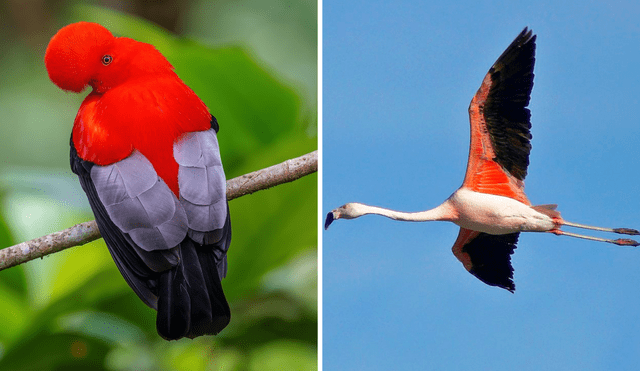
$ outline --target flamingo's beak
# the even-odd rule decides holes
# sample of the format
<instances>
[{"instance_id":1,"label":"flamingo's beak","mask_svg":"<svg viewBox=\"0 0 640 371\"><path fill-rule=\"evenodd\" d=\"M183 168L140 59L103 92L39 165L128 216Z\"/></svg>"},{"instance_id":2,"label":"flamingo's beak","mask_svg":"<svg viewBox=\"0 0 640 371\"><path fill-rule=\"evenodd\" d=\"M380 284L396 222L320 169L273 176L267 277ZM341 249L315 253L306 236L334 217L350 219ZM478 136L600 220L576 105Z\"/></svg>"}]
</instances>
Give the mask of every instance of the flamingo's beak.
<instances>
[{"instance_id":1,"label":"flamingo's beak","mask_svg":"<svg viewBox=\"0 0 640 371\"><path fill-rule=\"evenodd\" d=\"M334 220L338 219L339 218L334 216L334 211L332 211L328 213L327 214L324 226L324 227L326 231Z\"/></svg>"}]
</instances>

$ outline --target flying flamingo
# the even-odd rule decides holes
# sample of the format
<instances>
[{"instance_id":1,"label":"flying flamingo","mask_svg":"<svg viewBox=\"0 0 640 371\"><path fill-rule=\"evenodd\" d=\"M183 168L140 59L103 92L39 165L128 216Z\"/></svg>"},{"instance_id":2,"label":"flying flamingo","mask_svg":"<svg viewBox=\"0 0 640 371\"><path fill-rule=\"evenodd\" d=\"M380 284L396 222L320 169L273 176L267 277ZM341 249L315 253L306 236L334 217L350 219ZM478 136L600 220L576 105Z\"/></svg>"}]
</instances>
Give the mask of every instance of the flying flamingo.
<instances>
[{"instance_id":1,"label":"flying flamingo","mask_svg":"<svg viewBox=\"0 0 640 371\"><path fill-rule=\"evenodd\" d=\"M462 186L438 207L430 210L418 212L403 212L357 203L348 203L328 213L325 224L325 230L336 219L352 219L368 214L378 214L395 220L416 222L431 221L450 221L460 226L459 234L452 248L453 253L469 272L488 285L496 286L514 292L513 273L510 256L516 247L520 232L545 232L626 246L640 246L637 241L629 239L608 239L582 235L563 231L560 227L567 226L630 235L640 235L638 230L626 228L602 228L573 223L564 220L556 209L556 205L544 205L532 206L524 192L524 180L529 162L530 144L530 112L527 108L533 84L536 36L526 27L501 55L486 75L479 89L471 101L469 109L471 136L468 164Z\"/></svg>"}]
</instances>

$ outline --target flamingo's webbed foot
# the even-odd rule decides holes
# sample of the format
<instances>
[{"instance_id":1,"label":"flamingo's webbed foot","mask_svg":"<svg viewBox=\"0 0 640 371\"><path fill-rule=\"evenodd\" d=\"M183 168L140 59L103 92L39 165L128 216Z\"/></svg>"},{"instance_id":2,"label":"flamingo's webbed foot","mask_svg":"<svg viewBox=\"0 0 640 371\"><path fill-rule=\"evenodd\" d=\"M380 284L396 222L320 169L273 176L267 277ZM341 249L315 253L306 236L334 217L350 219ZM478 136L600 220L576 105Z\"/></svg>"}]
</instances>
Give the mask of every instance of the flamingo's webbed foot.
<instances>
[{"instance_id":1,"label":"flamingo's webbed foot","mask_svg":"<svg viewBox=\"0 0 640 371\"><path fill-rule=\"evenodd\" d=\"M637 229L625 228L617 228L613 229L613 232L620 234L633 235L640 235L640 231L636 230Z\"/></svg>"}]
</instances>

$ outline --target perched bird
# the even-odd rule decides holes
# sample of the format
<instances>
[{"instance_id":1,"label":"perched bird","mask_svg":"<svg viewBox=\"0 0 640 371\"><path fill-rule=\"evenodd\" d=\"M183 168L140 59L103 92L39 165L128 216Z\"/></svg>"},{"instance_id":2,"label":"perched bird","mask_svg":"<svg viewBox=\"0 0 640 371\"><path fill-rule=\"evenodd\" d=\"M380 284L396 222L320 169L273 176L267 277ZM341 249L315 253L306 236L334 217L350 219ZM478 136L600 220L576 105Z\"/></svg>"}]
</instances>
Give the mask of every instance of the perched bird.
<instances>
[{"instance_id":1,"label":"perched bird","mask_svg":"<svg viewBox=\"0 0 640 371\"><path fill-rule=\"evenodd\" d=\"M156 327L159 334L168 340L219 333L230 322L230 310L220 282L227 272L227 254L231 239L231 226L226 194L226 183L217 139L218 123L198 96L179 78L166 58L151 45L123 37L115 37L104 27L95 23L80 22L63 27L52 37L45 54L45 64L51 81L64 90L80 93L89 85L92 89L81 104L72 129L70 159L72 171L77 174L95 216L99 229L120 272L129 285L145 304L157 311Z\"/></svg>"},{"instance_id":2,"label":"perched bird","mask_svg":"<svg viewBox=\"0 0 640 371\"><path fill-rule=\"evenodd\" d=\"M470 151L466 173L462 186L438 207L427 211L407 213L356 203L348 203L328 213L325 223L325 230L334 220L355 218L368 214L375 214L402 221L450 221L462 227L452 249L454 254L469 272L488 285L497 286L514 292L513 271L510 257L516 247L520 232L546 232L621 245L638 246L636 241L629 239L607 239L575 234L561 230L561 226L568 226L631 235L640 235L637 230L626 228L613 229L588 226L565 221L556 210L556 205L546 205L532 206L524 192L524 179L527 174L531 145L529 100L533 85L536 37L526 27L501 55L486 75L469 108L471 131Z\"/></svg>"}]
</instances>

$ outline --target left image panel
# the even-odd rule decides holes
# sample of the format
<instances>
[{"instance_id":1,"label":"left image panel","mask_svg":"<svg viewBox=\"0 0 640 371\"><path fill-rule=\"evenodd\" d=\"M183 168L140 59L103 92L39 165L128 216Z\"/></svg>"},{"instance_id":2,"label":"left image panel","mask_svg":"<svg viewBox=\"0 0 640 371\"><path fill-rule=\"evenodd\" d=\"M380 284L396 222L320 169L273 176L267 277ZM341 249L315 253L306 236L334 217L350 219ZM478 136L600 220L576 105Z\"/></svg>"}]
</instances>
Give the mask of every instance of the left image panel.
<instances>
[{"instance_id":1,"label":"left image panel","mask_svg":"<svg viewBox=\"0 0 640 371\"><path fill-rule=\"evenodd\" d=\"M0 109L2 113L0 156L0 347L0 369L208 370L213 369L317 369L318 322L317 293L318 118L317 99L317 2L308 0L286 5L277 1L170 1L158 2L109 2L109 6L69 3L29 5L10 0L1 6L5 21L0 29Z\"/></svg>"}]
</instances>

